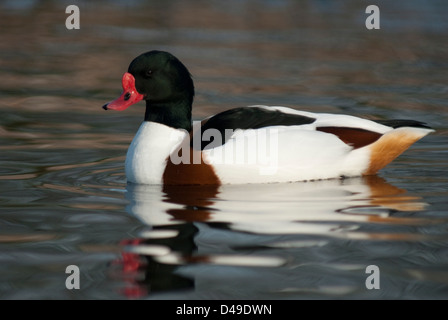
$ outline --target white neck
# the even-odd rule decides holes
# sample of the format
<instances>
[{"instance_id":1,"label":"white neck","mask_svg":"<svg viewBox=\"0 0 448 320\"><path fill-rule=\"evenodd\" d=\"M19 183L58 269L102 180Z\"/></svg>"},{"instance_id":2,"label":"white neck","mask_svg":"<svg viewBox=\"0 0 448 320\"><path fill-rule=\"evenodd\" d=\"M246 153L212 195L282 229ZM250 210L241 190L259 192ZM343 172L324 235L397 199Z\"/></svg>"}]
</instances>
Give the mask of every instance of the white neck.
<instances>
[{"instance_id":1,"label":"white neck","mask_svg":"<svg viewBox=\"0 0 448 320\"><path fill-rule=\"evenodd\" d=\"M143 122L135 136L128 150L125 165L126 177L129 182L141 184L163 184L162 179L168 157L181 143L188 134L185 130L175 129L159 123L146 121Z\"/></svg>"}]
</instances>

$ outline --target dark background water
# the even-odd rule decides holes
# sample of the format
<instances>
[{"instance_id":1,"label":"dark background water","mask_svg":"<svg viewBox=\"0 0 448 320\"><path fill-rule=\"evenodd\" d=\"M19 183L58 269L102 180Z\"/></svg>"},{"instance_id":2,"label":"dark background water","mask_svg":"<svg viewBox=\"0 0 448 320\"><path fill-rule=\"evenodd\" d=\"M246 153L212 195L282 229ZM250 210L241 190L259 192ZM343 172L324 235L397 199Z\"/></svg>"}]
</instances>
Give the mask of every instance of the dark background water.
<instances>
[{"instance_id":1,"label":"dark background water","mask_svg":"<svg viewBox=\"0 0 448 320\"><path fill-rule=\"evenodd\" d=\"M444 299L448 298L448 171L447 158L448 132L448 3L444 1L313 1L271 0L188 1L0 1L0 149L0 299L115 299L138 298L163 299ZM106 112L100 107L121 93L121 78L131 60L140 53L155 49L169 51L182 60L193 74L196 90L194 114L195 120L232 107L256 104L282 105L308 111L344 113L378 119L401 118L425 121L438 131L421 140L376 177L306 183L195 188L127 187L123 167L126 150L143 117L143 103L122 112ZM375 3L381 11L380 30L367 30L365 8ZM81 275L80 290L68 290L65 285L67 265L78 265ZM80 12L80 30L67 30L65 7L76 3ZM366 289L366 267L375 264L380 270L380 290Z\"/></svg>"}]
</instances>

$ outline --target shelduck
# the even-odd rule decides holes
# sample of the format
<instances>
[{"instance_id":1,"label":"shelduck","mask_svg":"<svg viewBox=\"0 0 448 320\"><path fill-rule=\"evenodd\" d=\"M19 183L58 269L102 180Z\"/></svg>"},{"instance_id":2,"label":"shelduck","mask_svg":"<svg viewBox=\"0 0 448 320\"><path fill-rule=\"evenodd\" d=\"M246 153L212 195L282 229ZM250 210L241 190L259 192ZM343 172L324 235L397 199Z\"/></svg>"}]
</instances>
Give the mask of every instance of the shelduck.
<instances>
[{"instance_id":1,"label":"shelduck","mask_svg":"<svg viewBox=\"0 0 448 320\"><path fill-rule=\"evenodd\" d=\"M412 120L370 120L348 115L306 112L279 106L250 106L227 110L198 122L192 122L192 107L194 95L194 84L188 69L171 53L160 51L151 51L141 54L132 61L122 79L123 93L115 100L104 105L105 110L123 110L142 100L146 100L146 110L143 122L129 147L125 163L125 171L128 182L141 184L190 185L206 185L291 182L369 175L374 175L417 141L429 133L434 131L423 122Z\"/></svg>"}]
</instances>

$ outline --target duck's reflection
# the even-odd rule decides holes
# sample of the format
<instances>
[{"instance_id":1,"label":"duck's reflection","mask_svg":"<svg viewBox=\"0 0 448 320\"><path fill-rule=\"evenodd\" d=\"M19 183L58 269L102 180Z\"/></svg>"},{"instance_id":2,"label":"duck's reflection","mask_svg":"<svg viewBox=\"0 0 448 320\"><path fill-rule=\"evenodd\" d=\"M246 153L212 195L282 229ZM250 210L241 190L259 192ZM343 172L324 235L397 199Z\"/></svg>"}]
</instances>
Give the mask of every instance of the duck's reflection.
<instances>
[{"instance_id":1,"label":"duck's reflection","mask_svg":"<svg viewBox=\"0 0 448 320\"><path fill-rule=\"evenodd\" d=\"M127 211L131 214L136 216L147 225L150 229L141 233L141 239L123 240L122 244L125 248L121 260L123 277L127 283L126 287L122 290L123 294L130 298L136 298L148 295L152 292L160 292L170 290L180 290L194 287L194 280L179 275L175 272L182 260L188 261L201 260L199 256L195 257L197 246L194 240L198 230L194 223L200 221L206 221L210 218L213 204L218 192L218 186L153 186L128 184L127 189L127 197L130 202ZM171 257L173 261L159 261L160 256Z\"/></svg>"},{"instance_id":2,"label":"duck's reflection","mask_svg":"<svg viewBox=\"0 0 448 320\"><path fill-rule=\"evenodd\" d=\"M152 293L194 288L194 279L182 275L178 271L183 266L196 263L225 264L231 265L249 263L274 266L283 264L281 258L264 260L251 255L251 261L241 254L241 248L264 246L276 247L276 243L285 243L285 237L301 235L337 236L353 230L360 222L387 223L403 223L405 217L394 218L394 211L418 211L424 207L417 197L409 196L405 190L393 186L378 176L299 183L251 185L205 186L165 186L127 185L127 197L129 201L128 212L142 221L148 228L139 239L122 241L125 246L121 262L123 273L129 284L124 293L129 297L145 296Z\"/></svg>"}]
</instances>

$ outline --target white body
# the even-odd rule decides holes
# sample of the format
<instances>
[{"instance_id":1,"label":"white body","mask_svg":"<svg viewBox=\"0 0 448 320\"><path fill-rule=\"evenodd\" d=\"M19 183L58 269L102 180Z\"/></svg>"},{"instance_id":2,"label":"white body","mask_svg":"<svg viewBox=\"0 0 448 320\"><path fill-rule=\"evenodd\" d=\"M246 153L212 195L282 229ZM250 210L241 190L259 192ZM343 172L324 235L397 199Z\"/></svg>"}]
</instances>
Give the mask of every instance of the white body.
<instances>
[{"instance_id":1,"label":"white body","mask_svg":"<svg viewBox=\"0 0 448 320\"><path fill-rule=\"evenodd\" d=\"M293 113L318 119L310 124L294 126L277 126L246 130L236 130L224 145L203 151L203 160L211 166L222 184L265 183L299 181L335 178L343 176L360 176L368 169L371 159L371 150L370 145L358 149L354 149L342 141L335 135L315 130L321 126L359 128L387 135L390 132L404 131L408 134L415 135L417 140L433 130L429 129L404 127L396 129L371 121L347 115L320 114L298 111L283 107L268 107L287 113ZM167 160L174 151L181 147L188 134L187 131L175 129L155 122L143 122L128 150L126 161L126 174L128 181L140 184L161 184ZM263 106L256 107L269 108Z\"/></svg>"}]
</instances>

